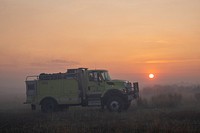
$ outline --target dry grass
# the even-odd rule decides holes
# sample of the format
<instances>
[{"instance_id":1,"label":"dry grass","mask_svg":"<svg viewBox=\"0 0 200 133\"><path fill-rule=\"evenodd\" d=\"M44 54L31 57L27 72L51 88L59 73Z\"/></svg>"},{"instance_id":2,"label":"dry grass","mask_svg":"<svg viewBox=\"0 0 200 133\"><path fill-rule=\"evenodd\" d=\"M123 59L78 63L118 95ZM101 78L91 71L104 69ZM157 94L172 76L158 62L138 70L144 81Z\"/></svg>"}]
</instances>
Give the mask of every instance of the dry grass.
<instances>
[{"instance_id":1,"label":"dry grass","mask_svg":"<svg viewBox=\"0 0 200 133\"><path fill-rule=\"evenodd\" d=\"M182 100L182 96L181 94L173 93L169 93L167 94L160 94L152 97L151 101L154 107L161 108L166 107L164 108L168 107L166 108L175 107L176 107L181 104Z\"/></svg>"},{"instance_id":2,"label":"dry grass","mask_svg":"<svg viewBox=\"0 0 200 133\"><path fill-rule=\"evenodd\" d=\"M36 133L40 132L57 133L93 133L106 133L104 132L113 133L117 133L148 132L152 133L157 132L200 132L200 114L199 109L183 108L159 108L145 108L141 107L135 109L133 105L127 112L117 113L111 113L107 111L102 112L99 108L89 108L75 107L71 108L67 111L50 114L44 114L39 111L32 112L32 111L21 110L21 112L0 112L0 132L9 133L11 132L16 133L16 132L23 133Z\"/></svg>"}]
</instances>

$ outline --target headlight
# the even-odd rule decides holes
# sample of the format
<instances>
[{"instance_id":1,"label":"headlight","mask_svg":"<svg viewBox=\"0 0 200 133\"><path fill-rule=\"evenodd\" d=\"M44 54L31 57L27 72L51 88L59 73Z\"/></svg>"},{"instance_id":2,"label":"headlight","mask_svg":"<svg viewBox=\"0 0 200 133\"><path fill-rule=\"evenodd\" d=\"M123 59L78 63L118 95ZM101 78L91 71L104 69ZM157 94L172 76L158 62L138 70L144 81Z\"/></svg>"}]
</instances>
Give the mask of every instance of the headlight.
<instances>
[{"instance_id":1,"label":"headlight","mask_svg":"<svg viewBox=\"0 0 200 133\"><path fill-rule=\"evenodd\" d=\"M127 89L125 88L123 89L122 90L123 93L127 93Z\"/></svg>"},{"instance_id":2,"label":"headlight","mask_svg":"<svg viewBox=\"0 0 200 133\"><path fill-rule=\"evenodd\" d=\"M127 81L125 82L124 83L125 88L130 89L132 88L132 86L131 82Z\"/></svg>"},{"instance_id":3,"label":"headlight","mask_svg":"<svg viewBox=\"0 0 200 133\"><path fill-rule=\"evenodd\" d=\"M124 82L124 86L127 87L128 87L128 82L126 82L128 81Z\"/></svg>"}]
</instances>

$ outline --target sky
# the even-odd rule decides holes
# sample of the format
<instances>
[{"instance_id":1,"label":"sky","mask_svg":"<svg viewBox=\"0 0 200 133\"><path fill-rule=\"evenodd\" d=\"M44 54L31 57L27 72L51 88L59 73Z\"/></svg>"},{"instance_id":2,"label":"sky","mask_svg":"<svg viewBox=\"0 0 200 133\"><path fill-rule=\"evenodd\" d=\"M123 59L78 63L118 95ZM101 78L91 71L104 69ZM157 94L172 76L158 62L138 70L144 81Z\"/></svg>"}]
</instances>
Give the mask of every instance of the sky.
<instances>
[{"instance_id":1,"label":"sky","mask_svg":"<svg viewBox=\"0 0 200 133\"><path fill-rule=\"evenodd\" d=\"M5 87L25 87L24 81L27 75L37 75L41 73L49 73L64 72L69 68L86 67L92 69L108 69L112 78L123 79L132 81L137 81L141 84L146 85L158 84L191 83L197 84L200 83L200 0L100 0L11 0L0 0L0 86ZM152 79L147 78L149 73L153 73L156 77Z\"/></svg>"}]
</instances>

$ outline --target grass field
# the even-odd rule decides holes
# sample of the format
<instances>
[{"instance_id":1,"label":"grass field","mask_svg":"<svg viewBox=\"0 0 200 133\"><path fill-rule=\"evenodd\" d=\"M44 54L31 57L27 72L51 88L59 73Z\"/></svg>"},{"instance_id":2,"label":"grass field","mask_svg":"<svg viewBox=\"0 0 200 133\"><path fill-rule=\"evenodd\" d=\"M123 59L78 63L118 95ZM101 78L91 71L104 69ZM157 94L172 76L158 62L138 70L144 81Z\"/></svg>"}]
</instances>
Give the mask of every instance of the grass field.
<instances>
[{"instance_id":1,"label":"grass field","mask_svg":"<svg viewBox=\"0 0 200 133\"><path fill-rule=\"evenodd\" d=\"M46 114L39 112L41 110L31 111L29 106L21 104L24 98L22 97L16 97L16 100L11 101L7 104L1 100L0 117L0 132L5 133L41 133L45 132L52 133L108 133L135 133L146 132L150 133L163 132L165 133L178 132L182 133L187 132L200 132L200 112L199 89L193 88L183 88L183 87L175 89L171 86L170 89L175 90L167 92L163 86L157 86L161 90L150 90L153 88L144 89L141 93L142 96L138 103L134 102L132 104L128 111L119 113L112 113L106 110L102 111L99 107L72 107L67 110L60 112Z\"/></svg>"}]
</instances>

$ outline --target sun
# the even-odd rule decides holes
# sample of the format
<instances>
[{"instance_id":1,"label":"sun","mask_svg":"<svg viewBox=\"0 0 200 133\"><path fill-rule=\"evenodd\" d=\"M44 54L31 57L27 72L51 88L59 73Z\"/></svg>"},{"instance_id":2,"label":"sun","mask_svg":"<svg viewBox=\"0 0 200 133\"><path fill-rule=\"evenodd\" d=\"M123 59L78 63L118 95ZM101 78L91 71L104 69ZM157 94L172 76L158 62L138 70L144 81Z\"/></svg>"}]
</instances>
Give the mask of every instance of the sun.
<instances>
[{"instance_id":1,"label":"sun","mask_svg":"<svg viewBox=\"0 0 200 133\"><path fill-rule=\"evenodd\" d=\"M149 78L152 79L154 78L154 74L149 74Z\"/></svg>"}]
</instances>

